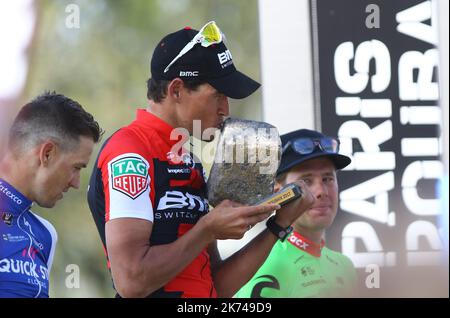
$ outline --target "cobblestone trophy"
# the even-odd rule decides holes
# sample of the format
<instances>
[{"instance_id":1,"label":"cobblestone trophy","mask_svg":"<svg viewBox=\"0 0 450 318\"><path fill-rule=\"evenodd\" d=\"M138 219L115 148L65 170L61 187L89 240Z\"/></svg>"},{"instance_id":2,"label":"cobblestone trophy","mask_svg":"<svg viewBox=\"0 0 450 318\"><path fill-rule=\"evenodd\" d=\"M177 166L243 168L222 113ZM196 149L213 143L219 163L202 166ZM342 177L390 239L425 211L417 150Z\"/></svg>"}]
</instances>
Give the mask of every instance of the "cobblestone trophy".
<instances>
[{"instance_id":1,"label":"cobblestone trophy","mask_svg":"<svg viewBox=\"0 0 450 318\"><path fill-rule=\"evenodd\" d=\"M281 156L281 142L278 131L273 125L263 122L230 118L225 121L220 134L214 160L207 183L209 204L215 206L223 200L227 199L241 203L251 205L272 194L274 187L276 174Z\"/></svg>"}]
</instances>

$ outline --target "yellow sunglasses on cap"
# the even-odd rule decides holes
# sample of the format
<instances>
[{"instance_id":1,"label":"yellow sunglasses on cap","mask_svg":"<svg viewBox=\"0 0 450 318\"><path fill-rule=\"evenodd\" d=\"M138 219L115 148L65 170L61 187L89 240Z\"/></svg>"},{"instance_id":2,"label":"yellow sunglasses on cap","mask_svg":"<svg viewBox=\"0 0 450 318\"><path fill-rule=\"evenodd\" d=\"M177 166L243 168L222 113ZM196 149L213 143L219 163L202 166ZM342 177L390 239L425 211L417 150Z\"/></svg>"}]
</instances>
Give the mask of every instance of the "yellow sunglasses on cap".
<instances>
[{"instance_id":1,"label":"yellow sunglasses on cap","mask_svg":"<svg viewBox=\"0 0 450 318\"><path fill-rule=\"evenodd\" d=\"M196 44L200 44L204 47L207 47L213 44L217 44L222 42L222 34L215 21L210 21L202 27L198 33L194 37L191 41L187 43L179 53L167 66L164 70L164 74L168 72L170 67L180 58L192 49Z\"/></svg>"}]
</instances>

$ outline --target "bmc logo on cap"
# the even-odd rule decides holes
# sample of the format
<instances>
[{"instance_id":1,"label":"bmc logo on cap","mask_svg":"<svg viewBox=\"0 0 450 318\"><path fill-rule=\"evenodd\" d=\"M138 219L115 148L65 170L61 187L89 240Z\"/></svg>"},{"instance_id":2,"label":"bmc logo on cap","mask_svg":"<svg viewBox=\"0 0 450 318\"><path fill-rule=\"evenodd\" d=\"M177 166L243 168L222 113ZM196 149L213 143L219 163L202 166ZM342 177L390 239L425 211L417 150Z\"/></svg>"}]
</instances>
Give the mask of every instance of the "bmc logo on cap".
<instances>
[{"instance_id":1,"label":"bmc logo on cap","mask_svg":"<svg viewBox=\"0 0 450 318\"><path fill-rule=\"evenodd\" d=\"M180 71L179 76L182 77L197 77L199 74L199 72L197 71Z\"/></svg>"},{"instance_id":2,"label":"bmc logo on cap","mask_svg":"<svg viewBox=\"0 0 450 318\"><path fill-rule=\"evenodd\" d=\"M232 64L232 56L230 51L228 50L224 51L226 52L218 53L217 55L219 59L219 61L222 66L222 68L226 67L231 64Z\"/></svg>"}]
</instances>

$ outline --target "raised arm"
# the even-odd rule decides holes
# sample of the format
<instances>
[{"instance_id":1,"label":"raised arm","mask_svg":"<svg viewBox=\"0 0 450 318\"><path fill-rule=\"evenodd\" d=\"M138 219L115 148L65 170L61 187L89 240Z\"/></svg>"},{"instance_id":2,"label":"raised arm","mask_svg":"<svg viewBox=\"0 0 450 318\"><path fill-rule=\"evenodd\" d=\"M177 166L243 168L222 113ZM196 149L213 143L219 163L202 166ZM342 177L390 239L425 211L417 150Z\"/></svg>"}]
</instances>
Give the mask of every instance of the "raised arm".
<instances>
[{"instance_id":1,"label":"raised arm","mask_svg":"<svg viewBox=\"0 0 450 318\"><path fill-rule=\"evenodd\" d=\"M199 221L192 229L172 243L163 245L152 246L149 240L152 230L153 223L147 220L135 218L119 218L111 220L106 223L106 243L111 267L111 271L116 289L122 297L146 297L166 284L185 268L206 247L218 238L222 239L241 238L247 230L249 224L254 224L266 218L278 205L267 205L255 207L235 207L231 201L224 201L209 213L203 217Z\"/></svg>"},{"instance_id":2,"label":"raised arm","mask_svg":"<svg viewBox=\"0 0 450 318\"><path fill-rule=\"evenodd\" d=\"M249 281L265 261L277 239L278 238L266 229L265 229L244 247L223 262L220 258L215 242L211 244L209 250L212 257L213 276L217 292L220 297L232 297L243 285ZM303 182L299 181L298 183L301 188L303 193L302 198L284 206L276 212L276 223L285 228L291 225L299 216L313 205L314 201L314 197Z\"/></svg>"}]
</instances>

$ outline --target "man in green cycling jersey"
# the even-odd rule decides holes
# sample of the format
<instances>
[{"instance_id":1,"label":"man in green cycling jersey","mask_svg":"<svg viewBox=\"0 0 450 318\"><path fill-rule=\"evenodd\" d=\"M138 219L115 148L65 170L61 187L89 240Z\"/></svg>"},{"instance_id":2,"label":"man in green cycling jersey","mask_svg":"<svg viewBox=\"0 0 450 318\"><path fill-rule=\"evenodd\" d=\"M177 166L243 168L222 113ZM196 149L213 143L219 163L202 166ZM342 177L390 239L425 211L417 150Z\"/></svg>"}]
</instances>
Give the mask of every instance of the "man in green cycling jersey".
<instances>
[{"instance_id":1,"label":"man in green cycling jersey","mask_svg":"<svg viewBox=\"0 0 450 318\"><path fill-rule=\"evenodd\" d=\"M324 232L332 224L338 210L338 189L336 171L345 167L352 161L349 157L339 154L339 141L335 138L326 136L316 131L301 129L282 136L283 152L280 166L277 175L276 191L287 184L301 179L306 183L316 199L312 207L304 213L294 222L292 233L283 240L279 240L274 246L267 260L249 282L241 288L235 297L246 298L287 297L348 297L352 295L356 280L356 273L351 260L342 254L327 248L324 239Z\"/></svg>"}]
</instances>

